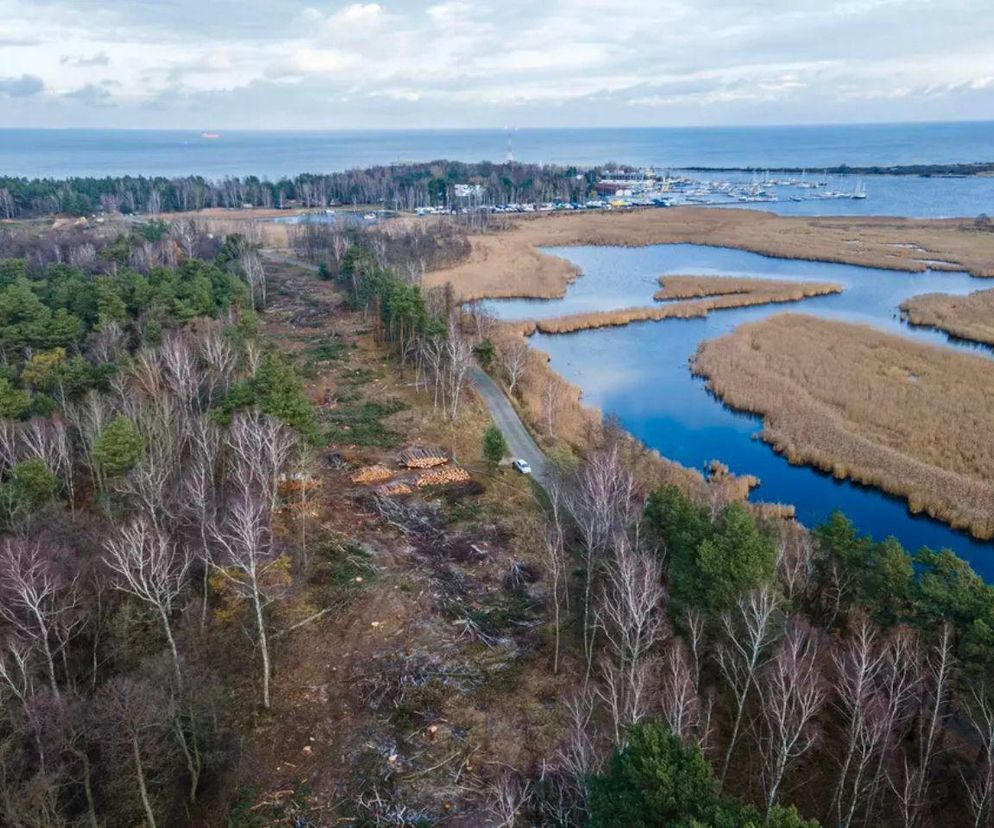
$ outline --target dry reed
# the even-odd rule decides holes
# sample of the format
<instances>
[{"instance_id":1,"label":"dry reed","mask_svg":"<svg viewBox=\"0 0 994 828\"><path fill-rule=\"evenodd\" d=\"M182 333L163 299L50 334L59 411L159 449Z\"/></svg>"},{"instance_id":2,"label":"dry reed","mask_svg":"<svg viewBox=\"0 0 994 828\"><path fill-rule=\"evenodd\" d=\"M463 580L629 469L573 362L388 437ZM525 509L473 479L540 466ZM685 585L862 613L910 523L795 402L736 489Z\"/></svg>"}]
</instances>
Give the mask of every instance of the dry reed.
<instances>
[{"instance_id":1,"label":"dry reed","mask_svg":"<svg viewBox=\"0 0 994 828\"><path fill-rule=\"evenodd\" d=\"M509 231L471 236L472 252L464 263L428 274L427 285L451 284L462 300L490 297L558 298L578 273L573 264L539 251L542 246L596 245L633 246L669 243L694 243L736 248L774 257L833 262L919 272L928 269L964 269L978 276L994 276L994 233L978 228L972 219L906 219L883 217L793 217L746 210L689 207L615 212L560 213L517 219Z\"/></svg>"},{"instance_id":2,"label":"dry reed","mask_svg":"<svg viewBox=\"0 0 994 828\"><path fill-rule=\"evenodd\" d=\"M793 463L808 463L843 478L874 486L907 499L911 512L925 512L984 539L994 535L994 410L988 402L994 397L994 364L986 358L921 344L859 325L828 321L804 315L783 314L740 328L728 336L702 344L694 370L707 378L712 389L730 406L764 415L763 438Z\"/></svg>"},{"instance_id":3,"label":"dry reed","mask_svg":"<svg viewBox=\"0 0 994 828\"><path fill-rule=\"evenodd\" d=\"M901 309L912 324L935 327L957 337L994 345L994 288L962 296L937 293L918 295L901 304Z\"/></svg>"},{"instance_id":4,"label":"dry reed","mask_svg":"<svg viewBox=\"0 0 994 828\"><path fill-rule=\"evenodd\" d=\"M513 323L515 329L526 335L538 332L549 334L564 334L583 330L626 325L643 321L659 321L672 318L686 319L705 316L713 310L764 304L793 302L809 297L841 292L843 286L829 283L796 282L756 279L741 279L730 277L680 277L661 277L664 288L655 294L656 299L682 298L686 296L710 297L687 301L677 301L662 305L569 315L547 319Z\"/></svg>"}]
</instances>

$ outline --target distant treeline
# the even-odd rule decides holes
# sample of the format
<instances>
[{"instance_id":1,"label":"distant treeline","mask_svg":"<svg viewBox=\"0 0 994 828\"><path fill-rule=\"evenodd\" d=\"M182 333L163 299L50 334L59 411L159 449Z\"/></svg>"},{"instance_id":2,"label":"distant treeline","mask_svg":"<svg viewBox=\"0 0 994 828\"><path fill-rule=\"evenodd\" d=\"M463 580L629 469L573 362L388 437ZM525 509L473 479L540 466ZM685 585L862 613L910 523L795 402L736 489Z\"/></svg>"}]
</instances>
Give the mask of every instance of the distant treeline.
<instances>
[{"instance_id":1,"label":"distant treeline","mask_svg":"<svg viewBox=\"0 0 994 828\"><path fill-rule=\"evenodd\" d=\"M936 177L959 177L994 174L994 162L980 162L976 163L896 165L892 166L856 166L842 165L822 168L780 167L776 168L748 166L744 167L686 167L682 169L692 172L725 172L758 173L771 172L797 174L808 172L829 175L882 175Z\"/></svg>"},{"instance_id":2,"label":"distant treeline","mask_svg":"<svg viewBox=\"0 0 994 828\"><path fill-rule=\"evenodd\" d=\"M214 207L233 208L248 205L266 208L293 206L316 208L337 204L376 204L406 210L429 206L474 203L496 204L517 202L578 201L589 195L602 170L515 163L433 161L426 163L399 164L324 174L305 174L273 181L253 176L212 180L199 176L174 177L124 177L45 179L0 177L0 218L28 217L61 213L88 215L99 211L149 214L188 211ZM456 185L481 185L481 189L460 197L456 195Z\"/></svg>"}]
</instances>

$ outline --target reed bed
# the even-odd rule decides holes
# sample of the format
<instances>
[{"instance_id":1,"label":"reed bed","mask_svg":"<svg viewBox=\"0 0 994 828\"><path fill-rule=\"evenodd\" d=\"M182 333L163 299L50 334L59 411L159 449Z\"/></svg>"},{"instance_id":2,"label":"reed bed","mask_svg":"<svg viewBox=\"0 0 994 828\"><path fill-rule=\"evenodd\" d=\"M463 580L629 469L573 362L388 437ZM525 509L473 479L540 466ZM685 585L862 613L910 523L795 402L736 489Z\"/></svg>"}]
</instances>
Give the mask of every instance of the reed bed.
<instances>
[{"instance_id":1,"label":"reed bed","mask_svg":"<svg viewBox=\"0 0 994 828\"><path fill-rule=\"evenodd\" d=\"M755 278L723 276L667 275L659 278L661 289L656 292L653 298L658 301L682 300L734 295L769 297L768 302L796 301L813 296L842 292L843 287L835 283L821 283Z\"/></svg>"},{"instance_id":2,"label":"reed bed","mask_svg":"<svg viewBox=\"0 0 994 828\"><path fill-rule=\"evenodd\" d=\"M906 301L900 306L912 324L935 327L957 337L994 345L994 289L973 292L967 296L956 296L942 293L922 294Z\"/></svg>"},{"instance_id":3,"label":"reed bed","mask_svg":"<svg viewBox=\"0 0 994 828\"><path fill-rule=\"evenodd\" d=\"M920 220L883 217L809 217L783 216L751 210L680 207L681 208L543 215L516 219L509 231L471 236L471 252L466 262L426 275L427 285L452 284L459 298L512 297L558 298L579 274L573 265L538 249L543 246L596 245L633 246L669 243L709 244L740 249L775 257L833 262L919 272L928 269L962 269L978 276L994 277L994 234L971 219Z\"/></svg>"},{"instance_id":4,"label":"reed bed","mask_svg":"<svg viewBox=\"0 0 994 828\"><path fill-rule=\"evenodd\" d=\"M664 288L655 294L656 299L681 299L685 296L708 297L687 301L675 301L669 304L569 315L547 319L514 323L520 332L527 335L537 332L548 334L563 334L584 330L627 325L635 322L656 321L673 318L693 318L705 316L713 310L764 304L794 302L808 297L842 292L843 286L830 283L794 282L726 277L680 277L663 277Z\"/></svg>"},{"instance_id":5,"label":"reed bed","mask_svg":"<svg viewBox=\"0 0 994 828\"><path fill-rule=\"evenodd\" d=\"M994 396L994 363L985 358L922 344L879 332L867 326L828 321L800 314L783 314L740 328L728 336L702 344L693 370L706 377L711 388L730 406L764 415L763 438L792 463L805 463L907 499L911 512L923 512L984 539L994 536L994 408L988 403Z\"/></svg>"}]
</instances>

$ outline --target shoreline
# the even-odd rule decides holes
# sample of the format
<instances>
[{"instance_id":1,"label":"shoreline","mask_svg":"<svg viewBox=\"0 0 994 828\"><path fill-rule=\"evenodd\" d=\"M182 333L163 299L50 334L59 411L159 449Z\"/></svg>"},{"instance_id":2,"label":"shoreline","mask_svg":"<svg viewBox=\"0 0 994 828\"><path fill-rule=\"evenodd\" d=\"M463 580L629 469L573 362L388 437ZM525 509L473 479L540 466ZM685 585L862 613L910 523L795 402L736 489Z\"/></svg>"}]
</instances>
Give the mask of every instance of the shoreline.
<instances>
[{"instance_id":1,"label":"shoreline","mask_svg":"<svg viewBox=\"0 0 994 828\"><path fill-rule=\"evenodd\" d=\"M994 233L977 227L971 219L911 219L876 217L796 217L736 208L677 207L661 209L572 214L554 214L516 219L509 230L470 236L471 252L465 262L426 274L425 283L428 287L450 283L461 300L492 298L560 298L578 274L577 268L542 248L591 245L637 247L659 244L698 244L736 249L778 259L794 259L919 273L929 269L963 271L979 278L994 278Z\"/></svg>"},{"instance_id":2,"label":"shoreline","mask_svg":"<svg viewBox=\"0 0 994 828\"><path fill-rule=\"evenodd\" d=\"M742 326L731 333L703 343L693 361L692 373L705 379L708 389L727 407L763 418L762 439L791 464L808 466L903 499L912 515L923 513L979 540L994 538L994 520L988 507L994 496L994 481L958 471L970 456L977 472L986 466L978 448L983 434L948 433L945 442L934 440L953 400L973 395L972 420L982 416L984 389L994 392L994 366L987 359L906 340L865 325L825 320L803 314L783 314ZM870 400L837 391L863 387L869 377L876 383ZM823 358L831 352L837 360L829 365ZM889 396L895 405L881 404Z\"/></svg>"},{"instance_id":3,"label":"shoreline","mask_svg":"<svg viewBox=\"0 0 994 828\"><path fill-rule=\"evenodd\" d=\"M965 296L939 293L920 294L902 303L899 308L910 324L936 329L956 338L994 347L994 290L977 290Z\"/></svg>"}]
</instances>

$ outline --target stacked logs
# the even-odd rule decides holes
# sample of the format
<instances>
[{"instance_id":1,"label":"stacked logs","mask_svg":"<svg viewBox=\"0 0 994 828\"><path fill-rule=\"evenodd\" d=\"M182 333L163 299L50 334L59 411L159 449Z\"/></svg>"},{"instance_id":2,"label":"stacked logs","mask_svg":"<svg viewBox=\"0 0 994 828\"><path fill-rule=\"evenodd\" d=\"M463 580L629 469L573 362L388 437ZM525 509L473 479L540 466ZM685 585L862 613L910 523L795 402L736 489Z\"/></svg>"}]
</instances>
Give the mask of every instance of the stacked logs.
<instances>
[{"instance_id":1,"label":"stacked logs","mask_svg":"<svg viewBox=\"0 0 994 828\"><path fill-rule=\"evenodd\" d=\"M428 469L437 467L448 463L448 458L442 450L434 448L416 447L411 447L400 452L397 458L399 465L409 469Z\"/></svg>"},{"instance_id":2,"label":"stacked logs","mask_svg":"<svg viewBox=\"0 0 994 828\"><path fill-rule=\"evenodd\" d=\"M362 485L369 485L382 482L388 480L394 476L394 472L385 466L378 464L372 466L364 467L360 469L352 475L350 479L352 483Z\"/></svg>"},{"instance_id":3,"label":"stacked logs","mask_svg":"<svg viewBox=\"0 0 994 828\"><path fill-rule=\"evenodd\" d=\"M470 475L464 468L456 466L450 466L445 468L435 469L421 473L414 484L419 488L423 488L428 486L452 484L466 482L471 479Z\"/></svg>"}]
</instances>

